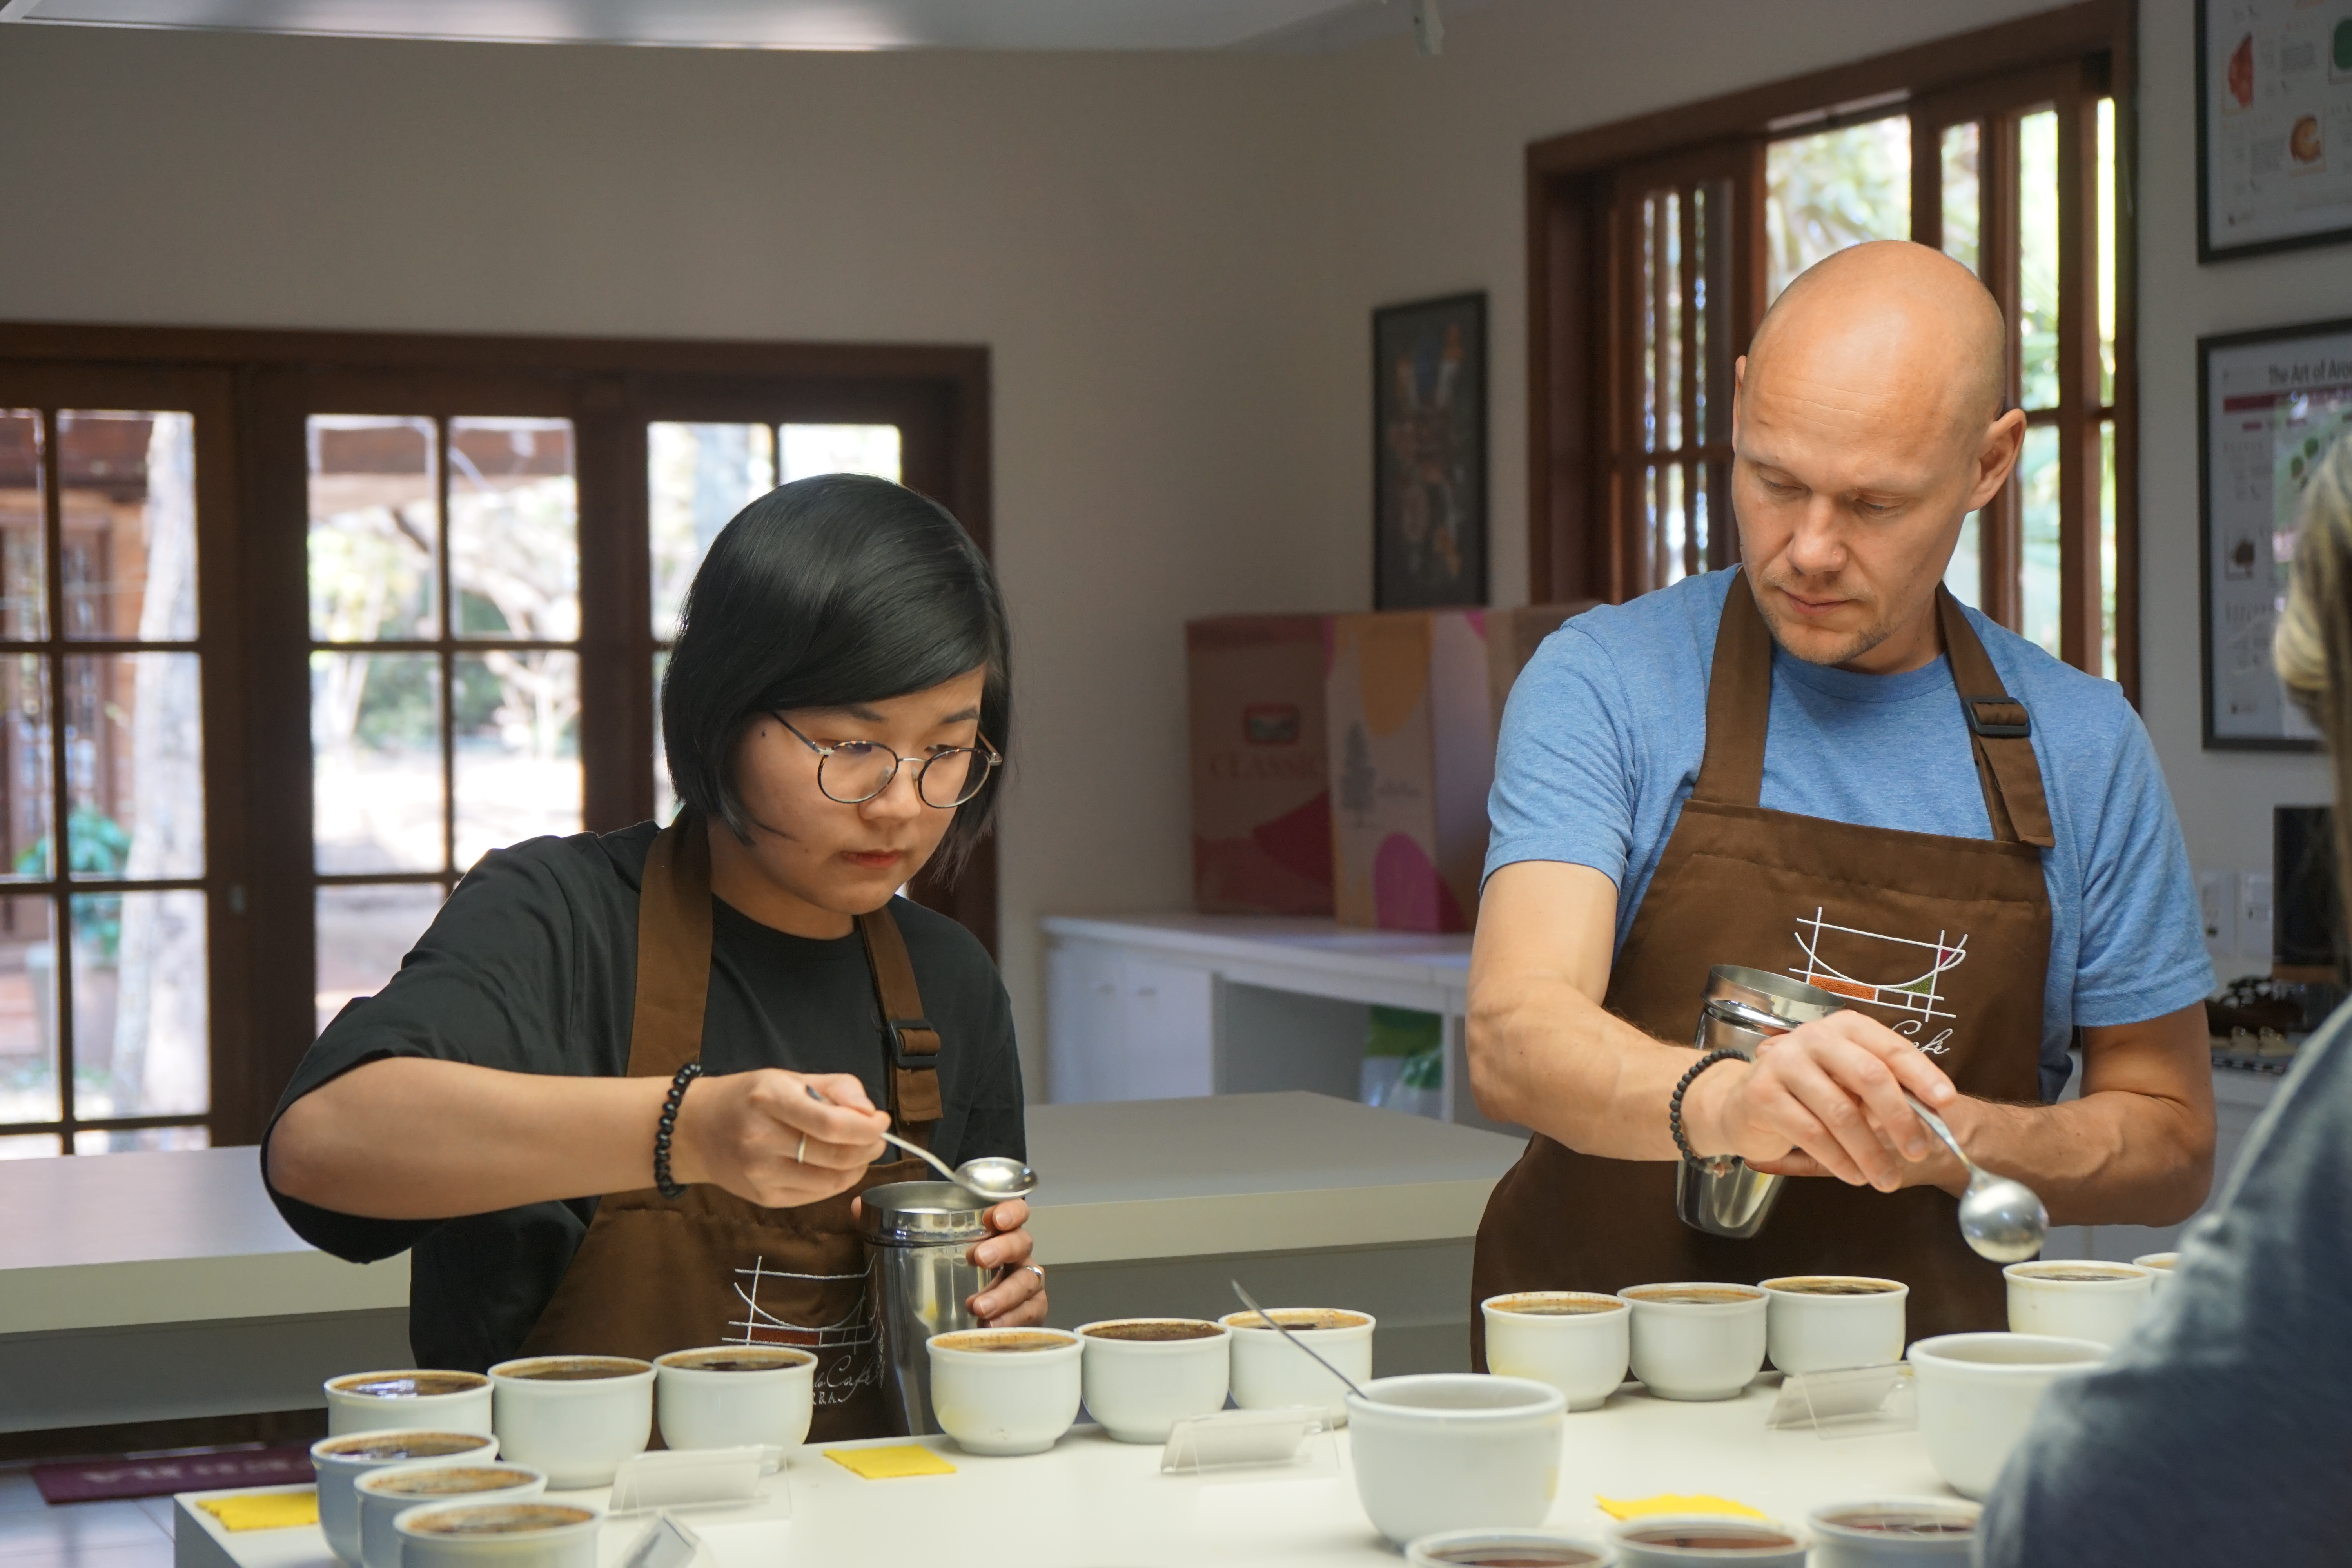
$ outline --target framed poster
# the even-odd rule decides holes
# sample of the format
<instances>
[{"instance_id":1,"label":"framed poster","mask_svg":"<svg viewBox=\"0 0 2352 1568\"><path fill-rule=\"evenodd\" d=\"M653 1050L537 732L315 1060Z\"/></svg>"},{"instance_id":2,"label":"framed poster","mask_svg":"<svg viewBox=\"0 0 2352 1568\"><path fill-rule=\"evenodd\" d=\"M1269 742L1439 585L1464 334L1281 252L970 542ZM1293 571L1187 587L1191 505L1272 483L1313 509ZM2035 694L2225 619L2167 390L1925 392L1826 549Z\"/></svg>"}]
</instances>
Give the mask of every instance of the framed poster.
<instances>
[{"instance_id":1,"label":"framed poster","mask_svg":"<svg viewBox=\"0 0 2352 1568\"><path fill-rule=\"evenodd\" d=\"M2205 262L2352 238L2352 0L2197 0L2200 261Z\"/></svg>"},{"instance_id":2,"label":"framed poster","mask_svg":"<svg viewBox=\"0 0 2352 1568\"><path fill-rule=\"evenodd\" d=\"M2319 744L2316 731L2285 696L2270 660L2273 631L2284 600L2304 487L2318 458L2352 426L2352 320L2200 339L2200 531L2205 747L2209 749L2314 750Z\"/></svg>"},{"instance_id":3,"label":"framed poster","mask_svg":"<svg viewBox=\"0 0 2352 1568\"><path fill-rule=\"evenodd\" d=\"M1374 311L1374 607L1379 609L1483 605L1487 598L1486 351L1485 295L1480 292L1382 309Z\"/></svg>"}]
</instances>

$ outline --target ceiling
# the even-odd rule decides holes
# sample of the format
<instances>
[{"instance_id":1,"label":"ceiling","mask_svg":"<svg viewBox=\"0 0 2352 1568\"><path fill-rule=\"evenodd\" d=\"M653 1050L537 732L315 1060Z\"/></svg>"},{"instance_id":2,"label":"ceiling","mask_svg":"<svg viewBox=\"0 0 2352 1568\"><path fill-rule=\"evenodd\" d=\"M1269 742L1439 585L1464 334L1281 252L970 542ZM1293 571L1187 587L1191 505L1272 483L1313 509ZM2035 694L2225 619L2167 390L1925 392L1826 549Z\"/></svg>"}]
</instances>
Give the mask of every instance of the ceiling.
<instances>
[{"instance_id":1,"label":"ceiling","mask_svg":"<svg viewBox=\"0 0 2352 1568\"><path fill-rule=\"evenodd\" d=\"M1342 48L1410 26L1411 0L0 0L0 21L487 40L820 49L938 48L1094 50L1255 48L1291 52Z\"/></svg>"}]
</instances>

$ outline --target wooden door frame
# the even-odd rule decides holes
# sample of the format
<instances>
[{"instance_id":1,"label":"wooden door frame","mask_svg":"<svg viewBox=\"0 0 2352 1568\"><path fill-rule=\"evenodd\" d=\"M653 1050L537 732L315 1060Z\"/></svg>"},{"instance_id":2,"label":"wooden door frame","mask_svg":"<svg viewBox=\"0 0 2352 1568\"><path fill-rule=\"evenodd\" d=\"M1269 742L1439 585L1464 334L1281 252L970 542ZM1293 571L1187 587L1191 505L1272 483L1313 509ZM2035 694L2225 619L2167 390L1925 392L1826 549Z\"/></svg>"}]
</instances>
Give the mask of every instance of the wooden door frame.
<instances>
[{"instance_id":1,"label":"wooden door frame","mask_svg":"<svg viewBox=\"0 0 2352 1568\"><path fill-rule=\"evenodd\" d=\"M215 703L207 664L208 866L246 916L214 951L214 1142L257 1142L284 1086L315 1034L310 819L307 651L307 460L286 442L318 390L371 388L438 401L499 387L530 406L466 409L476 413L557 412L576 421L583 559L620 560L619 571L583 574L583 685L615 694L581 720L586 826L607 831L651 814L649 581L642 547L646 502L643 423L693 408L759 405L761 419L870 410L908 427L907 483L945 504L987 552L993 542L990 355L985 346L858 343L781 343L0 322L0 379L20 371L103 378L110 370L212 377L221 388L234 460L200 466L205 521L203 625L230 630L215 658L228 695ZM918 889L994 949L997 934L995 839L989 837L952 887Z\"/></svg>"},{"instance_id":2,"label":"wooden door frame","mask_svg":"<svg viewBox=\"0 0 2352 1568\"><path fill-rule=\"evenodd\" d=\"M1606 400L1592 394L1622 380L1605 313L1620 281L1610 274L1618 247L1609 226L1617 174L1625 165L1747 139L1757 143L1802 129L1798 117L1827 118L1867 105L1901 112L1981 80L2045 67L2080 71L2084 60L2104 54L2116 112L2116 677L2136 702L2139 686L2135 200L2137 135L2133 104L2137 9L2133 0L2086 1L1874 58L1529 143L1523 161L1527 225L1529 596L1542 602L1612 596L1625 569L1614 534L1622 505L1611 490ZM2080 622L2084 606L2069 605L2068 619ZM2069 251L2083 255L2079 232Z\"/></svg>"}]
</instances>

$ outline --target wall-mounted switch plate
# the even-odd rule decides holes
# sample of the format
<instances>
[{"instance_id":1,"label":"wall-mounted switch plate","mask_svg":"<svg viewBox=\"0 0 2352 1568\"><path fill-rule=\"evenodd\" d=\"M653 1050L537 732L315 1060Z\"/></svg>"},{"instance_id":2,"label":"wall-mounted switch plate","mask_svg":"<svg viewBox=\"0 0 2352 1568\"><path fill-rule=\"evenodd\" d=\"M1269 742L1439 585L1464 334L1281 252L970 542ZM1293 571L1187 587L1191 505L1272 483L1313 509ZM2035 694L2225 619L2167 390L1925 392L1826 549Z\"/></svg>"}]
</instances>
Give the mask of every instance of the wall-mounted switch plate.
<instances>
[{"instance_id":1,"label":"wall-mounted switch plate","mask_svg":"<svg viewBox=\"0 0 2352 1568\"><path fill-rule=\"evenodd\" d=\"M2238 874L2231 870L2206 870L2196 873L2205 944L2211 958L2221 961L2234 961L2238 953Z\"/></svg>"},{"instance_id":2,"label":"wall-mounted switch plate","mask_svg":"<svg viewBox=\"0 0 2352 1568\"><path fill-rule=\"evenodd\" d=\"M2258 962L2266 973L2273 953L2273 880L2272 872L2246 870L2239 874L2240 891L2238 915L2240 952L2250 960Z\"/></svg>"}]
</instances>

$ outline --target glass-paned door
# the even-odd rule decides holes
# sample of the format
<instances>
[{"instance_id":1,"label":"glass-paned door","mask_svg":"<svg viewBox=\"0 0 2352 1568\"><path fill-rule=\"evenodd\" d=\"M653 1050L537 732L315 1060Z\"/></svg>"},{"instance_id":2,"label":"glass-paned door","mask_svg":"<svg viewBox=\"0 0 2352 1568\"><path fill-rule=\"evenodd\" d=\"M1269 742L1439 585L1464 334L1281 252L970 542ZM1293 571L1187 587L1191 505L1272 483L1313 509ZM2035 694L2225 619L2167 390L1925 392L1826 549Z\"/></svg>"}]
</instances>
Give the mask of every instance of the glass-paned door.
<instances>
[{"instance_id":1,"label":"glass-paned door","mask_svg":"<svg viewBox=\"0 0 2352 1568\"><path fill-rule=\"evenodd\" d=\"M899 482L903 462L901 428L893 424L793 424L656 421L646 426L648 530L655 704L653 721L656 820L668 822L677 807L664 756L658 695L660 681L694 575L719 531L748 503L778 484L830 473L864 473Z\"/></svg>"},{"instance_id":2,"label":"glass-paned door","mask_svg":"<svg viewBox=\"0 0 2352 1568\"><path fill-rule=\"evenodd\" d=\"M308 567L317 1016L320 1028L350 1000L381 989L462 874L489 850L535 836L577 832L583 826L579 503L574 426L562 417L315 414L308 418Z\"/></svg>"},{"instance_id":3,"label":"glass-paned door","mask_svg":"<svg viewBox=\"0 0 2352 1568\"><path fill-rule=\"evenodd\" d=\"M167 408L0 406L0 1157L206 1146L211 1098L210 917L203 701L208 627L200 625L196 415Z\"/></svg>"}]
</instances>

